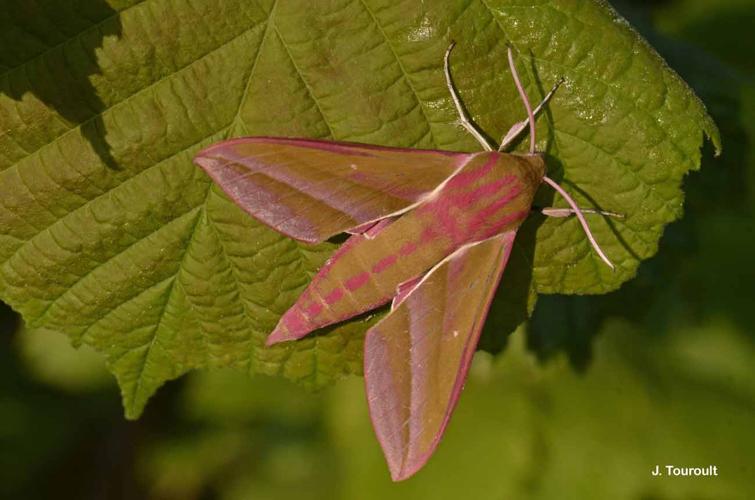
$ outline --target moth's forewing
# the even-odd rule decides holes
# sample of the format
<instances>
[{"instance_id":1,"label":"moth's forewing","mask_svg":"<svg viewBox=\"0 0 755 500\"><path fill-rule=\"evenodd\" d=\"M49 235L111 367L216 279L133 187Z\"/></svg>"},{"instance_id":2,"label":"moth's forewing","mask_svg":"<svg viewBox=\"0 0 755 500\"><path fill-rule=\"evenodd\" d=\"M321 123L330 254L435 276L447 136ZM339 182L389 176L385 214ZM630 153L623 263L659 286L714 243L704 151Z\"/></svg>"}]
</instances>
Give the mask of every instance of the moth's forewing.
<instances>
[{"instance_id":1,"label":"moth's forewing","mask_svg":"<svg viewBox=\"0 0 755 500\"><path fill-rule=\"evenodd\" d=\"M209 147L199 153L194 159L237 205L257 219L289 237L305 242L316 243L348 230L371 223L406 209L426 196L464 164L472 154L430 150L401 149L349 143L300 139L251 137L222 142Z\"/></svg>"}]
</instances>

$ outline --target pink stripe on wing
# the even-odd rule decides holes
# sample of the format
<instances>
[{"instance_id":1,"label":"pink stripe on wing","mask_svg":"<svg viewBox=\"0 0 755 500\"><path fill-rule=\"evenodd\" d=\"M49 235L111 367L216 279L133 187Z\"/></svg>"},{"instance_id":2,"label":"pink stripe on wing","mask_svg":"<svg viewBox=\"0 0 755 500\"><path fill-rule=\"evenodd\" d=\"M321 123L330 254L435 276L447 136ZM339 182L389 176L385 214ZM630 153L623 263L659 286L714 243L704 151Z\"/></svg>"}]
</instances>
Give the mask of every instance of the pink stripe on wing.
<instances>
[{"instance_id":1,"label":"pink stripe on wing","mask_svg":"<svg viewBox=\"0 0 755 500\"><path fill-rule=\"evenodd\" d=\"M392 254L383 258L376 263L372 268L372 273L378 274L384 271L395 264L397 262L398 258L396 254Z\"/></svg>"},{"instance_id":2,"label":"pink stripe on wing","mask_svg":"<svg viewBox=\"0 0 755 500\"><path fill-rule=\"evenodd\" d=\"M305 308L305 312L310 319L318 315L323 309L323 305L317 302L312 302Z\"/></svg>"},{"instance_id":3,"label":"pink stripe on wing","mask_svg":"<svg viewBox=\"0 0 755 500\"><path fill-rule=\"evenodd\" d=\"M368 282L369 278L369 273L365 271L362 272L346 280L345 285L348 290L352 292L362 287Z\"/></svg>"},{"instance_id":4,"label":"pink stripe on wing","mask_svg":"<svg viewBox=\"0 0 755 500\"><path fill-rule=\"evenodd\" d=\"M475 168L471 168L458 173L449 180L448 185L457 188L467 185L483 177L488 174L498 160L497 155L491 155L489 159L481 166Z\"/></svg>"},{"instance_id":5,"label":"pink stripe on wing","mask_svg":"<svg viewBox=\"0 0 755 500\"><path fill-rule=\"evenodd\" d=\"M339 301L343 297L345 292L342 287L337 287L332 290L328 295L323 298L328 305L332 305Z\"/></svg>"},{"instance_id":6,"label":"pink stripe on wing","mask_svg":"<svg viewBox=\"0 0 755 500\"><path fill-rule=\"evenodd\" d=\"M400 248L399 253L402 256L407 256L411 254L417 250L418 246L416 242L409 241Z\"/></svg>"}]
</instances>

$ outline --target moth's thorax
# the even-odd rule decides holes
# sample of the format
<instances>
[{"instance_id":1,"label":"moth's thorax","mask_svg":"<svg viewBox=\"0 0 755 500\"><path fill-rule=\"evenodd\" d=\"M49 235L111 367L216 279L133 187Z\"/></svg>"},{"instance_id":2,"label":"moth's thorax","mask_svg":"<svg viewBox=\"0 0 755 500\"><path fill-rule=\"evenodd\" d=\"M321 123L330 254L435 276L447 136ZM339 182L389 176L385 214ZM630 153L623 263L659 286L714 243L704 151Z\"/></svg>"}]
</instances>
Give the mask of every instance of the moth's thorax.
<instances>
[{"instance_id":1,"label":"moth's thorax","mask_svg":"<svg viewBox=\"0 0 755 500\"><path fill-rule=\"evenodd\" d=\"M541 153L538 152L534 153L514 153L510 154L506 153L492 153L502 156L502 160L511 162L513 158L521 165L523 165L522 175L537 188L541 182L546 172L546 167L544 155Z\"/></svg>"},{"instance_id":2,"label":"moth's thorax","mask_svg":"<svg viewBox=\"0 0 755 500\"><path fill-rule=\"evenodd\" d=\"M544 175L544 161L540 155L520 155L492 152L485 152L473 156L432 198L417 208L418 214L431 215L434 226L455 245L459 245L488 238L496 234L516 228L528 215L534 194Z\"/></svg>"}]
</instances>

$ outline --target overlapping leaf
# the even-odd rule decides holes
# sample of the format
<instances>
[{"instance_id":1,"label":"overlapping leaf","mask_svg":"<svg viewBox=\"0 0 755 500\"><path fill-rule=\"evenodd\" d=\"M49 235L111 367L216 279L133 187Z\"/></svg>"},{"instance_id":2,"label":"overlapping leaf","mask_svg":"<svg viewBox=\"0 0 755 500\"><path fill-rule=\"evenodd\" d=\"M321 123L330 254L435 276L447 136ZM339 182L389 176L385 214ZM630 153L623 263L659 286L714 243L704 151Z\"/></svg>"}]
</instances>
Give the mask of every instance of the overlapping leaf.
<instances>
[{"instance_id":1,"label":"overlapping leaf","mask_svg":"<svg viewBox=\"0 0 755 500\"><path fill-rule=\"evenodd\" d=\"M282 135L337 139L395 146L472 150L479 147L458 128L441 71L442 54L452 38L460 43L453 60L457 84L472 115L493 138L524 114L506 68L505 47L513 44L529 93L536 99L561 76L566 82L540 123L540 147L548 153L552 176L560 178L582 203L627 214L621 221L592 220L597 238L619 266L614 274L597 261L575 221L532 219L522 231L510 266L518 284L499 297L498 314L511 322L523 316L533 292L596 293L612 290L633 275L640 260L654 254L663 226L682 214L681 178L698 165L704 133L718 141L716 128L693 93L622 19L602 2L470 0L401 1L353 0L298 2L291 0L198 0L190 3L165 0L89 0L33 4L10 0L0 31L0 297L22 313L29 327L66 332L75 343L88 343L104 353L122 388L127 414L135 417L158 386L192 368L230 366L254 372L277 373L318 386L345 372L359 372L362 322L347 324L334 333L266 350L262 340L334 246L303 247L259 225L227 200L190 161L200 147L224 138L243 135Z\"/></svg>"}]
</instances>

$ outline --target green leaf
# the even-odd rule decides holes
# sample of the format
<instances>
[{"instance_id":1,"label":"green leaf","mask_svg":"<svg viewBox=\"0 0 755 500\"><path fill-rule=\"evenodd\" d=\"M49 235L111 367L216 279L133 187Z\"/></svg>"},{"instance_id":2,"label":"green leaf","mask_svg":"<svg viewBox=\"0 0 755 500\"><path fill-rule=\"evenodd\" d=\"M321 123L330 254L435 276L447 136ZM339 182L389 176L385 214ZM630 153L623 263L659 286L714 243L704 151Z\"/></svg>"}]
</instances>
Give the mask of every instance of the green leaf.
<instances>
[{"instance_id":1,"label":"green leaf","mask_svg":"<svg viewBox=\"0 0 755 500\"><path fill-rule=\"evenodd\" d=\"M505 62L506 43L514 46L527 91L535 101L561 76L566 82L539 121L539 147L547 152L551 171L582 204L624 213L624 220L591 219L597 238L619 268L612 273L594 257L576 221L532 218L521 232L506 290L497 300L495 319L511 328L530 312L536 293L602 293L633 277L639 262L655 253L664 226L682 214L682 176L698 166L704 133L720 148L719 134L700 101L651 48L605 2L507 2L499 0L400 2L370 0L297 2L292 0L246 1L92 0L33 4L11 0L0 29L0 297L22 313L29 327L66 333L76 345L87 344L104 353L121 386L127 415L136 418L159 385L197 367L225 367L286 376L317 388L344 373L359 373L364 319L335 328L336 332L268 349L263 339L335 246L302 247L255 222L224 197L190 161L196 150L215 141L242 135L285 135L337 139L395 146L474 150L480 147L458 127L441 69L442 55L452 38L460 44L452 57L456 83L473 118L494 138L524 115ZM549 203L547 189L538 198Z\"/></svg>"}]
</instances>

